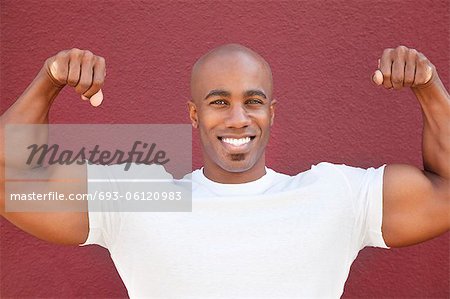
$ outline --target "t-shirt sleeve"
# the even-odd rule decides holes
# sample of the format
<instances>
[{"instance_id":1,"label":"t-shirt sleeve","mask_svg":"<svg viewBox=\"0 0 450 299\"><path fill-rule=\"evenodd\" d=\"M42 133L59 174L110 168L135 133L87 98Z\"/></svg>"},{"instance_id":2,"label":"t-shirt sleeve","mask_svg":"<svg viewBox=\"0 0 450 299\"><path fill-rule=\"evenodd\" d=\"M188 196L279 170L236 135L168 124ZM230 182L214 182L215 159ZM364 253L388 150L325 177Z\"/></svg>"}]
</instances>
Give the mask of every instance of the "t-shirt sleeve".
<instances>
[{"instance_id":1,"label":"t-shirt sleeve","mask_svg":"<svg viewBox=\"0 0 450 299\"><path fill-rule=\"evenodd\" d=\"M349 166L342 164L336 166L344 176L347 184L351 191L351 196L355 217L354 236L357 240L360 248L369 246L385 248L389 248L385 243L382 233L383 201L383 180L385 164L377 168L372 167L367 169Z\"/></svg>"},{"instance_id":2,"label":"t-shirt sleeve","mask_svg":"<svg viewBox=\"0 0 450 299\"><path fill-rule=\"evenodd\" d=\"M88 177L87 190L88 194L93 200L88 200L88 209L89 229L88 238L81 246L92 244L96 244L106 248L112 250L117 239L120 238L121 227L129 214L135 212L138 206L133 206L132 203L126 200L126 194L131 194L143 189L135 189L132 182L139 181L143 179L154 179L171 180L174 178L165 169L162 165L149 165L132 163L129 169L125 168L126 164L102 165L87 164L87 179ZM131 205L126 204L131 203Z\"/></svg>"},{"instance_id":3,"label":"t-shirt sleeve","mask_svg":"<svg viewBox=\"0 0 450 299\"><path fill-rule=\"evenodd\" d=\"M87 175L88 179L87 188L87 192L91 198L95 196L94 200L88 200L88 207L89 231L88 237L84 243L78 246L83 246L92 244L96 244L109 249L113 246L115 237L120 226L123 215L118 206L119 201L111 200L113 192L121 192L120 187L115 181L118 172L122 171L118 165L98 165L88 164L87 169ZM101 196L104 200L99 200ZM111 199L107 200L108 196Z\"/></svg>"}]
</instances>

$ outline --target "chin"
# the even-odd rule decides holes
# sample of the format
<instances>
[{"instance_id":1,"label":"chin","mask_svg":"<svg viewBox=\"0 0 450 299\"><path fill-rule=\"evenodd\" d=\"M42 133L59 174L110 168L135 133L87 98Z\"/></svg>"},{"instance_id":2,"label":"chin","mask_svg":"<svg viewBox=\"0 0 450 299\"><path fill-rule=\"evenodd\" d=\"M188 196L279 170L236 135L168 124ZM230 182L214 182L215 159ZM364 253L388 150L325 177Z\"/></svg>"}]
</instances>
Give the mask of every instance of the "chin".
<instances>
[{"instance_id":1,"label":"chin","mask_svg":"<svg viewBox=\"0 0 450 299\"><path fill-rule=\"evenodd\" d=\"M221 168L228 172L235 173L240 173L245 172L251 169L255 166L256 163L245 159L245 155L233 155L230 160L220 163ZM240 157L238 156L244 156L244 158Z\"/></svg>"}]
</instances>

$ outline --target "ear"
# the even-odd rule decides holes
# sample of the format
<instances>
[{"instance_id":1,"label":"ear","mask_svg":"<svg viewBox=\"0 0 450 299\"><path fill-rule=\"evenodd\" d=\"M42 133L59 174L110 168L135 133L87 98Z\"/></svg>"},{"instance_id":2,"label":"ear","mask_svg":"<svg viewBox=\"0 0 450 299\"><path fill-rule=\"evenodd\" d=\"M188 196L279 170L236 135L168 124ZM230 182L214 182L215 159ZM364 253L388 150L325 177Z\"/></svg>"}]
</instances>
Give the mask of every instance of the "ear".
<instances>
[{"instance_id":1,"label":"ear","mask_svg":"<svg viewBox=\"0 0 450 299\"><path fill-rule=\"evenodd\" d=\"M192 101L188 101L188 109L189 115L192 125L194 128L198 128L198 122L197 109L195 103Z\"/></svg>"},{"instance_id":2,"label":"ear","mask_svg":"<svg viewBox=\"0 0 450 299\"><path fill-rule=\"evenodd\" d=\"M275 113L275 106L277 102L275 99L272 99L270 106L270 126L274 125L273 124Z\"/></svg>"}]
</instances>

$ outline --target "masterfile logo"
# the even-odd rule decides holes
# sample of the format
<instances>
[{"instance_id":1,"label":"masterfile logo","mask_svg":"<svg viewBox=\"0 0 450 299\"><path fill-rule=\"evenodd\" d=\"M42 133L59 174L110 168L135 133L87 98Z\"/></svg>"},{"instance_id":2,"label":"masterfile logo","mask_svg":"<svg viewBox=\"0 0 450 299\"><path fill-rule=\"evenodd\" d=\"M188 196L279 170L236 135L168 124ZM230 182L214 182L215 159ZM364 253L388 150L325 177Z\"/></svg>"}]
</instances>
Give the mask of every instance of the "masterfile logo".
<instances>
[{"instance_id":1,"label":"masterfile logo","mask_svg":"<svg viewBox=\"0 0 450 299\"><path fill-rule=\"evenodd\" d=\"M191 125L57 125L7 125L5 136L5 174L6 208L7 212L32 211L82 211L87 209L89 202L89 211L129 212L168 211L192 211L192 183L188 175L192 171Z\"/></svg>"}]
</instances>

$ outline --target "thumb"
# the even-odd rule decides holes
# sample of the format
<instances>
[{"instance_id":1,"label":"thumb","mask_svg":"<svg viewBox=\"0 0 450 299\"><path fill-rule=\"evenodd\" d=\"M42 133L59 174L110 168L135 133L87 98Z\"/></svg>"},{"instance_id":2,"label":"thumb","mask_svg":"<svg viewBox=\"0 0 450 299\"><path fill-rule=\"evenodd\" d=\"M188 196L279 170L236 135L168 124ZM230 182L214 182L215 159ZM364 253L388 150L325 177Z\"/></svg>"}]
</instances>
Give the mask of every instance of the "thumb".
<instances>
[{"instance_id":1,"label":"thumb","mask_svg":"<svg viewBox=\"0 0 450 299\"><path fill-rule=\"evenodd\" d=\"M383 76L382 72L378 69L373 73L372 78L372 80L375 84L379 86L379 85L383 84Z\"/></svg>"},{"instance_id":2,"label":"thumb","mask_svg":"<svg viewBox=\"0 0 450 299\"><path fill-rule=\"evenodd\" d=\"M90 99L88 98L83 95L81 95L82 100L86 100L85 101L89 100L91 105L95 107L100 106L103 100L103 94L101 88L98 92L93 95L92 95Z\"/></svg>"}]
</instances>

